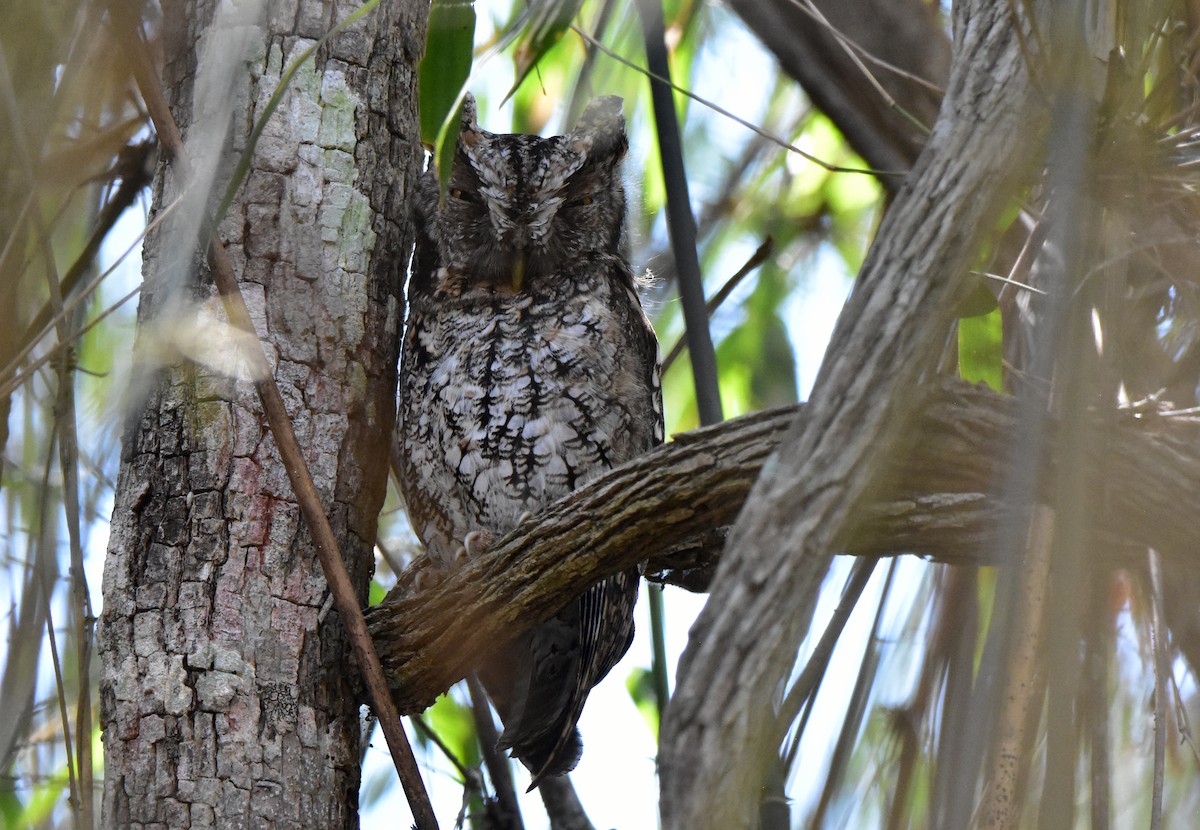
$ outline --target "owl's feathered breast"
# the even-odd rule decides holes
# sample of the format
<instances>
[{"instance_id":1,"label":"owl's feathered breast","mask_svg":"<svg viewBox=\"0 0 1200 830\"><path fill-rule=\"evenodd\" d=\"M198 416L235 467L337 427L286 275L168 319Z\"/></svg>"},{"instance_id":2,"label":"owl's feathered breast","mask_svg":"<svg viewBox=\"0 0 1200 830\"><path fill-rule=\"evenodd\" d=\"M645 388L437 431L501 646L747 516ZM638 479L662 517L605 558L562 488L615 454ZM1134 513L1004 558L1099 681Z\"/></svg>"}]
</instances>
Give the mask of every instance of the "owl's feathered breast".
<instances>
[{"instance_id":1,"label":"owl's feathered breast","mask_svg":"<svg viewBox=\"0 0 1200 830\"><path fill-rule=\"evenodd\" d=\"M401 420L403 449L410 469L404 489L418 534L440 556L450 556L467 531L485 530L498 535L510 530L525 512L535 512L604 471L650 448L657 441L653 381L646 369L646 324L632 292L616 270L626 267L617 257L592 257L574 267L568 292L505 291L490 285L455 284L452 274L431 295L413 298L406 341Z\"/></svg>"}]
</instances>

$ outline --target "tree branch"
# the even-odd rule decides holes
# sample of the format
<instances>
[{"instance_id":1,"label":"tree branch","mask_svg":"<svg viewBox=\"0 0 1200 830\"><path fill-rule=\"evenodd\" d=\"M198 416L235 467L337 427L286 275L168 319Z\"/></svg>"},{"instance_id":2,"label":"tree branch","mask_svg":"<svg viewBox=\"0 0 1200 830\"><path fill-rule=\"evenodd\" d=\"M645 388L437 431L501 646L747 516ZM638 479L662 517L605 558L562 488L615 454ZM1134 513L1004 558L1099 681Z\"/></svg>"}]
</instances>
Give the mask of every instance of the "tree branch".
<instances>
[{"instance_id":1,"label":"tree branch","mask_svg":"<svg viewBox=\"0 0 1200 830\"><path fill-rule=\"evenodd\" d=\"M758 474L803 406L793 406L757 413L677 436L674 441L613 471L563 499L498 542L495 547L448 578L423 556L404 572L388 600L366 614L399 709L405 713L418 712L467 673L498 641L553 614L563 602L596 580L648 559L649 577L702 591L716 566L728 528L741 509ZM835 543L838 550L861 555L884 556L912 553L946 563L992 565L993 546L984 543L1008 514L1004 505L989 497L1018 424L1016 399L956 381L944 381L929 388L914 427L914 450L889 467L874 497L864 502ZM1094 483L1090 501L1107 544L1095 553L1114 564L1133 562L1149 545L1179 559L1192 555L1196 532L1190 517L1200 514L1200 461L1190 449L1200 444L1200 417L1129 416L1108 427L1112 417L1096 419L1113 433L1090 450L1109 459L1115 475ZM1053 487L1056 470L1042 470L1041 488Z\"/></svg>"},{"instance_id":2,"label":"tree branch","mask_svg":"<svg viewBox=\"0 0 1200 830\"><path fill-rule=\"evenodd\" d=\"M785 71L801 83L816 106L829 116L854 148L875 170L905 172L918 156L937 111L941 95L935 90L946 83L949 65L949 43L930 4L916 0L820 0L808 5L786 0L731 0L730 7L776 56ZM904 179L900 176L880 176L881 183L893 196Z\"/></svg>"},{"instance_id":3,"label":"tree branch","mask_svg":"<svg viewBox=\"0 0 1200 830\"><path fill-rule=\"evenodd\" d=\"M958 304L971 286L968 275L1013 189L1031 177L1043 113L1035 108L1008 4L963 0L955 5L955 47L950 82L929 142L883 220L849 300L839 318L808 406L789 434L774 464L765 469L730 535L710 600L694 626L679 665L677 691L665 715L660 742L661 815L666 829L745 826L753 820L769 766L778 749L773 739L777 726L770 693L788 676L806 632L837 541L852 527L855 507L877 491L885 463L906 453L915 437L918 381L936 367Z\"/></svg>"}]
</instances>

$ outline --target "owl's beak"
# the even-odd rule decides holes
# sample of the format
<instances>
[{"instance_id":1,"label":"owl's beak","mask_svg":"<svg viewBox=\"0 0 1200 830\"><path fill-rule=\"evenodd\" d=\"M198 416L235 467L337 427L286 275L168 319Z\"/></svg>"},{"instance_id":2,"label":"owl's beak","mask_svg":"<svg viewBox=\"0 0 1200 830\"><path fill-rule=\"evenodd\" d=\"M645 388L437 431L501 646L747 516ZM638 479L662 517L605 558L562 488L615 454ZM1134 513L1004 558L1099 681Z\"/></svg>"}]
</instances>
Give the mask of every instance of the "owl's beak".
<instances>
[{"instance_id":1,"label":"owl's beak","mask_svg":"<svg viewBox=\"0 0 1200 830\"><path fill-rule=\"evenodd\" d=\"M514 291L520 291L524 281L526 266L526 259L524 249L518 249L513 259L512 266L511 283Z\"/></svg>"}]
</instances>

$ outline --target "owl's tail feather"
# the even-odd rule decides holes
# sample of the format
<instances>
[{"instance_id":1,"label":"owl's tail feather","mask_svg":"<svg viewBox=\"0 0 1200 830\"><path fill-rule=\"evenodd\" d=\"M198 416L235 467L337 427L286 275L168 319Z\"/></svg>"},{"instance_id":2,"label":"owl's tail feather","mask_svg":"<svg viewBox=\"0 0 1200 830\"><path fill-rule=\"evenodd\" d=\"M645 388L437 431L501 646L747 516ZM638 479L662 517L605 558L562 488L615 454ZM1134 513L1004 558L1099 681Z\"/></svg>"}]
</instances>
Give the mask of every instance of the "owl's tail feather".
<instances>
[{"instance_id":1,"label":"owl's tail feather","mask_svg":"<svg viewBox=\"0 0 1200 830\"><path fill-rule=\"evenodd\" d=\"M534 741L507 746L503 737L500 743L501 748L511 749L512 755L523 763L533 774L527 792L531 792L547 777L564 775L576 767L582 754L582 740L578 730L572 723L563 735L539 735ZM550 738L558 738L551 744Z\"/></svg>"},{"instance_id":2,"label":"owl's tail feather","mask_svg":"<svg viewBox=\"0 0 1200 830\"><path fill-rule=\"evenodd\" d=\"M576 726L583 703L576 696L586 699L588 689L580 689L573 681L578 672L579 652L574 625L563 625L561 621L551 620L524 640L513 644L483 666L480 675L505 725L498 743L498 749L507 750L534 775L534 786L546 777L565 774L576 767L582 752L582 742Z\"/></svg>"},{"instance_id":3,"label":"owl's tail feather","mask_svg":"<svg viewBox=\"0 0 1200 830\"><path fill-rule=\"evenodd\" d=\"M582 754L582 739L576 726L588 690L564 684L560 677L557 683L548 683L535 672L530 684L523 711L520 716L509 721L499 741L501 750L511 750L511 755L522 762L533 776L530 791L546 777L566 774L575 768Z\"/></svg>"}]
</instances>

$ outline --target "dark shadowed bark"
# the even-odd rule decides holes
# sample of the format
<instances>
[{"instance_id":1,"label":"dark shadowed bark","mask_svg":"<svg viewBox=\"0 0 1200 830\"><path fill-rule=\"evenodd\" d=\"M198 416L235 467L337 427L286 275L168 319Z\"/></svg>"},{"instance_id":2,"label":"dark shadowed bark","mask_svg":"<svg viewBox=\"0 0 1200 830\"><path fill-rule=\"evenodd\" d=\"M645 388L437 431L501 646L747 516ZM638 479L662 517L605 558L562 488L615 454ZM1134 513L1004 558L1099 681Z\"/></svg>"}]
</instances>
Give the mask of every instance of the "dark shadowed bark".
<instances>
[{"instance_id":1,"label":"dark shadowed bark","mask_svg":"<svg viewBox=\"0 0 1200 830\"><path fill-rule=\"evenodd\" d=\"M264 9L260 19L226 16L214 21L216 3L166 4L164 86L196 166L199 212L189 220L186 205L147 238L139 333L146 363L127 428L104 582L105 607L100 634L102 715L106 748L104 827L357 827L359 722L344 637L336 615L327 612L328 591L251 382L232 378L240 363L195 238L199 215L212 212L218 196L286 66L353 9L316 2ZM392 423L402 280L411 239L404 217L408 186L417 168L415 68L423 42L425 2L397 0L331 40L298 73L257 145L246 179L220 228L356 587L365 599L378 511L384 494L388 437ZM155 179L155 213L180 196L181 182L165 163ZM219 158L211 183L203 178L205 160ZM185 333L193 329L203 335L194 347ZM212 86L225 66L228 86Z\"/></svg>"}]
</instances>

